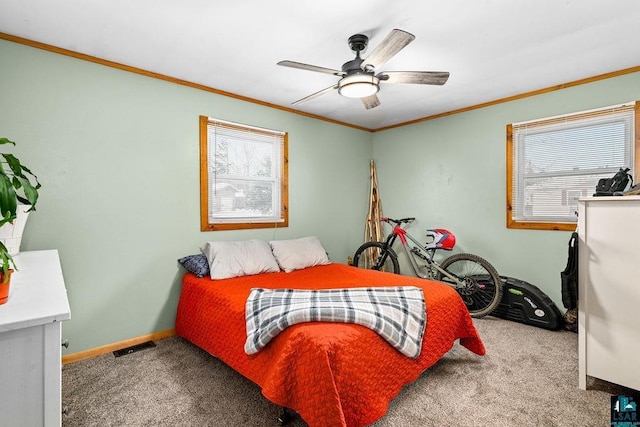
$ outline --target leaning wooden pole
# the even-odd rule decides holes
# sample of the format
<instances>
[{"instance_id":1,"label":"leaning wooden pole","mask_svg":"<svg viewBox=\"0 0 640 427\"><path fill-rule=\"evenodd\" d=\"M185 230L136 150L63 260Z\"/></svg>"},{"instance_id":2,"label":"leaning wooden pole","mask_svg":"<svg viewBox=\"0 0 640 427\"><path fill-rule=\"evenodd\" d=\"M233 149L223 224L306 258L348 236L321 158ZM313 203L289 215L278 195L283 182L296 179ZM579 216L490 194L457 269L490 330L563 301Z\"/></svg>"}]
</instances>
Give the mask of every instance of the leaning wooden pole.
<instances>
[{"instance_id":1,"label":"leaning wooden pole","mask_svg":"<svg viewBox=\"0 0 640 427\"><path fill-rule=\"evenodd\" d=\"M381 201L379 195L378 182L375 162L371 159L370 166L370 192L369 211L366 219L364 242L375 241L382 241L384 233L380 219L382 215Z\"/></svg>"}]
</instances>

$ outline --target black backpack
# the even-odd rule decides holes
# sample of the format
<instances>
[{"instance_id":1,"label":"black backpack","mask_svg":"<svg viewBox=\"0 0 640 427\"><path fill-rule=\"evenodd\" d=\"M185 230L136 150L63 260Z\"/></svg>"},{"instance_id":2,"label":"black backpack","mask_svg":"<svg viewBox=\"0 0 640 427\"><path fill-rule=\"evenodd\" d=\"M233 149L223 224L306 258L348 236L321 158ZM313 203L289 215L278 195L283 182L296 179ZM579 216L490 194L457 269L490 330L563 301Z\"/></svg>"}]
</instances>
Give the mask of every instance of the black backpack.
<instances>
[{"instance_id":1,"label":"black backpack","mask_svg":"<svg viewBox=\"0 0 640 427\"><path fill-rule=\"evenodd\" d=\"M577 308L578 300L578 232L573 232L569 241L568 256L567 264L565 268L561 273L561 281L562 287L561 291L562 295L562 300L564 307L570 310Z\"/></svg>"}]
</instances>

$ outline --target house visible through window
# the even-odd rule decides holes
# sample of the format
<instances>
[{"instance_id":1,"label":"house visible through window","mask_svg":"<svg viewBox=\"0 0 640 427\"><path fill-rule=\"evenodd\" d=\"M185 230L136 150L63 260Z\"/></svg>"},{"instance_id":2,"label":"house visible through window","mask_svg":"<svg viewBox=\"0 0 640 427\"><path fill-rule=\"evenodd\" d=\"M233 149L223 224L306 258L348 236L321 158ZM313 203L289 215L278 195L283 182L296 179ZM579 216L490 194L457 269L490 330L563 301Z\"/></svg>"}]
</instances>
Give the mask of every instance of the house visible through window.
<instances>
[{"instance_id":1,"label":"house visible through window","mask_svg":"<svg viewBox=\"0 0 640 427\"><path fill-rule=\"evenodd\" d=\"M507 227L514 228L573 230L577 222L576 212L579 198L593 195L598 179L611 177L622 167L631 169L631 175L639 168L635 153L640 149L635 127L638 110L636 102L567 115L507 125Z\"/></svg>"},{"instance_id":2,"label":"house visible through window","mask_svg":"<svg viewBox=\"0 0 640 427\"><path fill-rule=\"evenodd\" d=\"M249 228L288 227L287 194L288 167L287 162L287 133L229 122L201 116L200 121L201 157L201 227L203 231Z\"/></svg>"}]
</instances>

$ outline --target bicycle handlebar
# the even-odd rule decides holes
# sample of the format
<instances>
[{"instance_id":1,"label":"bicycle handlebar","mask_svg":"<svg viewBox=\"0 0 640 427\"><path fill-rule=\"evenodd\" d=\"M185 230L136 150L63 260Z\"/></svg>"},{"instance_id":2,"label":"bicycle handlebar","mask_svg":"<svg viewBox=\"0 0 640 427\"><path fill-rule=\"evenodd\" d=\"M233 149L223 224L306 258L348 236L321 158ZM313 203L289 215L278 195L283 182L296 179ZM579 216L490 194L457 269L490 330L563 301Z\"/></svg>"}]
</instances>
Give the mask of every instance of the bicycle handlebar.
<instances>
[{"instance_id":1,"label":"bicycle handlebar","mask_svg":"<svg viewBox=\"0 0 640 427\"><path fill-rule=\"evenodd\" d=\"M406 223L410 223L414 221L416 217L410 217L399 219L394 219L387 217L381 217L380 219L381 221L398 224Z\"/></svg>"}]
</instances>

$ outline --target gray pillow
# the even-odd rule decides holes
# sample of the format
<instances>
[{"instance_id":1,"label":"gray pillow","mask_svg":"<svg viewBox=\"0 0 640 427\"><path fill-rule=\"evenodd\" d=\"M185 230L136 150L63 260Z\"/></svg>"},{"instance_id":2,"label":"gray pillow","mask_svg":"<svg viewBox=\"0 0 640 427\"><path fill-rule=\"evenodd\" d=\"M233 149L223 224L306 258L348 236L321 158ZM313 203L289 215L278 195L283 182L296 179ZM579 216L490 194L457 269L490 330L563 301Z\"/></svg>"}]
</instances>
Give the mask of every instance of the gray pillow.
<instances>
[{"instance_id":1,"label":"gray pillow","mask_svg":"<svg viewBox=\"0 0 640 427\"><path fill-rule=\"evenodd\" d=\"M210 273L211 278L215 280L264 273L275 272L279 272L280 268L274 257L269 244L265 241L255 239L250 240L238 241L221 241L207 242L201 249L209 261Z\"/></svg>"},{"instance_id":2,"label":"gray pillow","mask_svg":"<svg viewBox=\"0 0 640 427\"><path fill-rule=\"evenodd\" d=\"M330 263L326 251L317 237L313 236L289 240L275 240L269 242L273 253L281 269L288 273L296 270L319 265L325 265Z\"/></svg>"},{"instance_id":3,"label":"gray pillow","mask_svg":"<svg viewBox=\"0 0 640 427\"><path fill-rule=\"evenodd\" d=\"M208 261L206 255L202 254L191 255L178 259L178 262L188 271L200 278L204 277L209 276L210 272Z\"/></svg>"}]
</instances>

